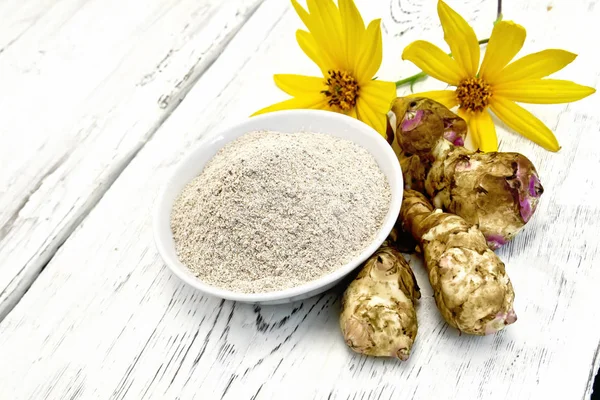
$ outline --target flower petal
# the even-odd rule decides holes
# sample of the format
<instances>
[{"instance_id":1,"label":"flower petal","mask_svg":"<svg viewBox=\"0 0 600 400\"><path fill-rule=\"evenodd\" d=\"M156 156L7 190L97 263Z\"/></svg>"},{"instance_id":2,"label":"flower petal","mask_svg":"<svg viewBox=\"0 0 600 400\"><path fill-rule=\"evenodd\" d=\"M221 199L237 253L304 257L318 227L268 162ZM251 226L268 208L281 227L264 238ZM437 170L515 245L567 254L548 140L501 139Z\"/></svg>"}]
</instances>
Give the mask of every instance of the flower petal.
<instances>
[{"instance_id":1,"label":"flower petal","mask_svg":"<svg viewBox=\"0 0 600 400\"><path fill-rule=\"evenodd\" d=\"M330 17L320 12L319 6L323 6L328 12L332 6L337 13L337 9L331 0L323 0L323 3L331 3L329 4L322 4L313 0L308 2L310 14L303 8L299 4L296 0L292 0L292 4L297 13L305 25L309 32L297 33L297 39L301 47L307 55L317 63L322 70L332 69L330 68L339 69L346 65L341 39L341 25L328 24L323 21ZM320 54L319 63L314 57L314 53ZM318 64L327 60L327 65ZM308 51L307 48L313 49ZM303 39L303 43L299 42Z\"/></svg>"},{"instance_id":2,"label":"flower petal","mask_svg":"<svg viewBox=\"0 0 600 400\"><path fill-rule=\"evenodd\" d=\"M488 82L492 83L498 74L514 57L522 48L526 35L526 31L522 26L510 21L500 21L494 26L483 60L479 73L480 77Z\"/></svg>"},{"instance_id":3,"label":"flower petal","mask_svg":"<svg viewBox=\"0 0 600 400\"><path fill-rule=\"evenodd\" d=\"M542 104L551 104L566 103L576 101L595 93L595 89L590 87L577 84L571 81L550 79L532 79L534 80L519 81L511 82L494 86L493 91L495 95L505 97L516 102Z\"/></svg>"},{"instance_id":4,"label":"flower petal","mask_svg":"<svg viewBox=\"0 0 600 400\"><path fill-rule=\"evenodd\" d=\"M312 35L308 32L299 29L296 33L296 38L300 47L303 51L321 70L323 76L327 76L327 70L337 68L336 63L329 56L327 52L318 47Z\"/></svg>"},{"instance_id":5,"label":"flower petal","mask_svg":"<svg viewBox=\"0 0 600 400\"><path fill-rule=\"evenodd\" d=\"M322 49L327 51L336 63L343 69L348 70L349 68L346 62L345 51L345 44L339 11L332 0L307 0L307 4L312 22L313 28L308 29L314 37L316 42Z\"/></svg>"},{"instance_id":6,"label":"flower petal","mask_svg":"<svg viewBox=\"0 0 600 400\"><path fill-rule=\"evenodd\" d=\"M464 108L458 108L456 112L457 115L464 120L467 124L467 126L469 126L469 122L473 115L473 112L468 112L463 109ZM478 136L474 135L471 134L470 127L469 130L467 134L467 140L465 144L469 142L473 145L476 150L480 147L479 138Z\"/></svg>"},{"instance_id":7,"label":"flower petal","mask_svg":"<svg viewBox=\"0 0 600 400\"><path fill-rule=\"evenodd\" d=\"M402 54L402 59L407 60L412 62L427 74L437 79L452 85L458 85L461 80L466 77L457 62L445 53L438 47L427 41L417 40L408 45L404 50Z\"/></svg>"},{"instance_id":8,"label":"flower petal","mask_svg":"<svg viewBox=\"0 0 600 400\"><path fill-rule=\"evenodd\" d=\"M386 113L379 113L372 109L368 103L362 98L359 98L356 105L356 111L358 119L374 128L379 134L386 138L386 132L387 128L386 121L387 116Z\"/></svg>"},{"instance_id":9,"label":"flower petal","mask_svg":"<svg viewBox=\"0 0 600 400\"><path fill-rule=\"evenodd\" d=\"M479 66L480 56L480 49L477 38L474 31L464 18L457 13L444 2L439 0L437 8L438 13L444 33L444 38L451 50L452 55L463 71L464 75L472 77L476 75Z\"/></svg>"},{"instance_id":10,"label":"flower petal","mask_svg":"<svg viewBox=\"0 0 600 400\"><path fill-rule=\"evenodd\" d=\"M550 129L541 121L526 110L510 100L495 96L491 98L490 107L494 114L512 129L546 149L552 151L558 151L560 147L556 138Z\"/></svg>"},{"instance_id":11,"label":"flower petal","mask_svg":"<svg viewBox=\"0 0 600 400\"><path fill-rule=\"evenodd\" d=\"M363 84L365 82L373 77L380 67L382 60L382 38L380 25L381 21L380 19L375 19L369 23L362 40L360 51L360 54L355 54L356 61L355 76L357 80Z\"/></svg>"},{"instance_id":12,"label":"flower petal","mask_svg":"<svg viewBox=\"0 0 600 400\"><path fill-rule=\"evenodd\" d=\"M358 58L363 40L365 29L364 23L361 15L355 5L353 0L340 0L338 1L345 43L345 49L347 64L352 67L350 73L354 73L358 62L357 58ZM381 39L379 41L381 44Z\"/></svg>"},{"instance_id":13,"label":"flower petal","mask_svg":"<svg viewBox=\"0 0 600 400\"><path fill-rule=\"evenodd\" d=\"M469 134L471 135L473 143L481 150L485 152L492 152L498 150L498 144L495 126L490 115L487 111L482 111L484 112L472 113L468 120Z\"/></svg>"},{"instance_id":14,"label":"flower petal","mask_svg":"<svg viewBox=\"0 0 600 400\"><path fill-rule=\"evenodd\" d=\"M282 110L301 109L318 109L329 110L327 103L326 97L320 94L316 95L301 96L282 101L261 109L250 116L253 116L270 112Z\"/></svg>"},{"instance_id":15,"label":"flower petal","mask_svg":"<svg viewBox=\"0 0 600 400\"><path fill-rule=\"evenodd\" d=\"M573 61L577 55L564 50L554 49L549 49L522 57L510 64L499 73L494 82L498 84L503 83L528 79L537 79L545 77L555 72L560 70Z\"/></svg>"},{"instance_id":16,"label":"flower petal","mask_svg":"<svg viewBox=\"0 0 600 400\"><path fill-rule=\"evenodd\" d=\"M473 114L472 112L468 112L464 110L465 109L459 107L455 112L458 116L464 120L468 128L469 121ZM469 144L473 145L475 149L479 148L479 143L477 142L477 138L469 133L471 131L468 131L466 136L465 145L469 148L471 148L467 145Z\"/></svg>"},{"instance_id":17,"label":"flower petal","mask_svg":"<svg viewBox=\"0 0 600 400\"><path fill-rule=\"evenodd\" d=\"M356 107L353 107L348 111L346 115L347 115L353 118L358 119L357 114Z\"/></svg>"},{"instance_id":18,"label":"flower petal","mask_svg":"<svg viewBox=\"0 0 600 400\"><path fill-rule=\"evenodd\" d=\"M323 78L291 74L275 74L273 77L276 85L282 90L288 94L294 96L299 96L307 94L321 94L321 91L325 90L326 88L325 82Z\"/></svg>"},{"instance_id":19,"label":"flower petal","mask_svg":"<svg viewBox=\"0 0 600 400\"><path fill-rule=\"evenodd\" d=\"M429 98L440 103L448 108L452 108L458 105L458 100L456 96L456 92L453 90L438 90L434 91L422 92L408 95L405 97L424 97Z\"/></svg>"},{"instance_id":20,"label":"flower petal","mask_svg":"<svg viewBox=\"0 0 600 400\"><path fill-rule=\"evenodd\" d=\"M369 104L372 110L382 113L386 113L390 110L392 102L397 97L395 83L391 82L375 80L371 80L369 83L360 87L359 97Z\"/></svg>"},{"instance_id":21,"label":"flower petal","mask_svg":"<svg viewBox=\"0 0 600 400\"><path fill-rule=\"evenodd\" d=\"M292 5L294 8L296 12L301 19L305 26L310 30L311 24L312 26L312 21L310 16L308 12L295 0L291 0Z\"/></svg>"}]
</instances>

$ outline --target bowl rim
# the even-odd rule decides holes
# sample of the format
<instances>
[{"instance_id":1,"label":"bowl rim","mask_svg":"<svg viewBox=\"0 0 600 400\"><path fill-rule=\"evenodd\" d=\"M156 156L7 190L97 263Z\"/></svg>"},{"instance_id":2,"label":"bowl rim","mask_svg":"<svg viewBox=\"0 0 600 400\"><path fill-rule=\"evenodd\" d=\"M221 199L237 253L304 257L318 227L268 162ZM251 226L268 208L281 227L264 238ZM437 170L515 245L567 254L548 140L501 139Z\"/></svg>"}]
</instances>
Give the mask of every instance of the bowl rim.
<instances>
[{"instance_id":1,"label":"bowl rim","mask_svg":"<svg viewBox=\"0 0 600 400\"><path fill-rule=\"evenodd\" d=\"M392 230L398 217L403 196L402 189L395 197L392 193L389 207L382 224L373 241L357 256L336 270L321 277L298 286L276 291L259 293L247 293L237 292L211 285L194 276L187 266L180 261L177 256L173 256L162 237L161 222L165 212L170 216L172 207L172 202L168 201L172 183L187 163L203 148L218 140L228 137L228 132L242 128L246 125L279 116L298 114L305 114L307 118L325 118L342 121L358 131L371 137L382 149L382 154L377 154L367 149L373 156L381 170L384 162L391 164L391 177L398 182L398 186L401 190L403 186L403 178L399 162L392 148L386 140L370 126L354 118L336 112L321 110L297 109L295 110L281 110L255 116L216 128L213 132L209 132L177 162L172 171L162 183L154 207L152 219L154 241L160 255L164 262L175 275L184 282L205 294L223 299L251 303L257 303L283 300L298 297L327 286L339 281L356 269L378 249ZM225 145L235 139L224 141L217 151ZM343 137L363 147L352 138ZM168 236L173 240L172 232L169 228ZM386 174L390 187L394 186Z\"/></svg>"}]
</instances>

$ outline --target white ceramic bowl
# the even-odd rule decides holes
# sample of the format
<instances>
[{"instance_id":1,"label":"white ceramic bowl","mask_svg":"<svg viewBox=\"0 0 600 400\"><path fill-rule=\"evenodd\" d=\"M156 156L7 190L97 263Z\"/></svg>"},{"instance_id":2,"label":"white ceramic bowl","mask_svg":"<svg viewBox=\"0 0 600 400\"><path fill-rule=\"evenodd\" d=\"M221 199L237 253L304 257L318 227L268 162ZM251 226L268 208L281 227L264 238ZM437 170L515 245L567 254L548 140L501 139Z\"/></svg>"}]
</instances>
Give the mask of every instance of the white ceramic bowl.
<instances>
[{"instance_id":1,"label":"white ceramic bowl","mask_svg":"<svg viewBox=\"0 0 600 400\"><path fill-rule=\"evenodd\" d=\"M378 249L392 229L400 211L403 184L401 171L397 158L388 143L372 128L356 119L332 112L313 110L291 110L274 112L254 117L224 129L204 141L184 158L176 168L160 194L156 206L154 217L154 236L160 254L170 269L183 281L206 294L226 299L257 304L274 304L285 303L303 299L316 295L332 287L355 269ZM333 272L316 280L297 287L275 292L252 294L237 293L207 284L192 274L178 259L170 225L170 214L174 201L184 186L201 172L205 164L227 143L246 133L256 130L269 130L290 133L301 131L324 133L351 140L368 150L375 158L381 169L387 177L392 191L390 206L382 226L376 237L357 258Z\"/></svg>"}]
</instances>

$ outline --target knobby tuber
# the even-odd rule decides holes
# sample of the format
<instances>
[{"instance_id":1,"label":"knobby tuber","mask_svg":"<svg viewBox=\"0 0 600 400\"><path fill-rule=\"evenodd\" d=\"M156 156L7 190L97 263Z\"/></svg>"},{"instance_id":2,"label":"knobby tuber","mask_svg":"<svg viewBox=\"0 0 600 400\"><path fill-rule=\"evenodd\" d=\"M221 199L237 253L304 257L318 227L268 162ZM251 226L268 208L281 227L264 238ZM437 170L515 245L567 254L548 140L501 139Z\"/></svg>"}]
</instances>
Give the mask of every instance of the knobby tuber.
<instances>
[{"instance_id":1,"label":"knobby tuber","mask_svg":"<svg viewBox=\"0 0 600 400\"><path fill-rule=\"evenodd\" d=\"M417 321L414 304L421 294L412 270L402 255L394 246L396 230L395 229L380 247L363 265L361 270L345 291L342 298L342 310L340 318L340 326L347 345L357 353L374 356L395 357L401 360L407 360L417 333Z\"/></svg>"},{"instance_id":2,"label":"knobby tuber","mask_svg":"<svg viewBox=\"0 0 600 400\"><path fill-rule=\"evenodd\" d=\"M490 248L495 249L512 239L531 218L536 208L543 189L535 168L528 158L518 153L492 153L472 152L463 147L467 126L465 121L442 105L428 98L396 98L392 110L396 117L395 148L403 171L405 188L413 189L428 195L436 207L460 216L470 223L477 225L486 238Z\"/></svg>"},{"instance_id":3,"label":"knobby tuber","mask_svg":"<svg viewBox=\"0 0 600 400\"><path fill-rule=\"evenodd\" d=\"M444 319L452 326L465 333L477 335L492 334L515 322L517 318L513 308L514 293L512 285L506 273L504 264L492 250L488 248L485 238L478 228L458 216L436 210L420 192L405 189L400 216L402 228L410 232L419 243L435 298L436 304Z\"/></svg>"}]
</instances>

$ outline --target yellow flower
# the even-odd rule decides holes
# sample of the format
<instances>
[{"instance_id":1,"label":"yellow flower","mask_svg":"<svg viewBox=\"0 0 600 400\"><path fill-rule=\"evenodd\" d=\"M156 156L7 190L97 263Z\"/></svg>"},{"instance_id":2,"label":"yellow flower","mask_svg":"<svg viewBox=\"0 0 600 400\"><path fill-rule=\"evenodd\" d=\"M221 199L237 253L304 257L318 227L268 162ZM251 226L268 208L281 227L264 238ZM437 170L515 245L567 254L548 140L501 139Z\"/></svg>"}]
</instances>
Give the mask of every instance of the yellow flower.
<instances>
[{"instance_id":1,"label":"yellow flower","mask_svg":"<svg viewBox=\"0 0 600 400\"><path fill-rule=\"evenodd\" d=\"M514 102L545 104L572 102L583 98L595 92L594 88L579 85L569 81L543 78L563 68L575 59L575 54L562 50L550 49L528 55L509 64L522 47L526 36L525 28L511 21L500 21L494 27L480 67L480 50L476 36L473 30L462 17L441 0L439 0L437 8L445 39L451 50L451 57L430 42L418 40L406 47L402 55L403 59L411 61L429 75L456 87L456 90L443 90L420 93L414 96L429 97L449 107L459 106L458 112L467 122L474 145L484 151L496 151L498 144L494 125L490 114L485 110L489 109L512 129L550 151L558 151L560 147L552 131L537 118Z\"/></svg>"},{"instance_id":2,"label":"yellow flower","mask_svg":"<svg viewBox=\"0 0 600 400\"><path fill-rule=\"evenodd\" d=\"M385 137L386 127L386 115L396 94L396 88L393 82L374 80L373 77L378 70L382 60L382 43L380 19L372 20L366 28L361 16L352 0L338 0L339 9L332 0L307 0L308 11L301 7L296 0L292 0L292 5L309 31L297 30L296 37L299 45L306 55L319 66L324 77L315 77L287 74L274 74L274 81L279 88L294 97L258 111L253 115L279 110L304 108L329 110L345 114L365 122Z\"/></svg>"}]
</instances>

